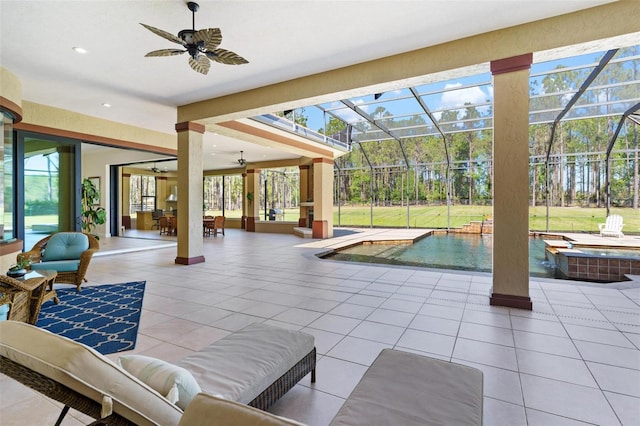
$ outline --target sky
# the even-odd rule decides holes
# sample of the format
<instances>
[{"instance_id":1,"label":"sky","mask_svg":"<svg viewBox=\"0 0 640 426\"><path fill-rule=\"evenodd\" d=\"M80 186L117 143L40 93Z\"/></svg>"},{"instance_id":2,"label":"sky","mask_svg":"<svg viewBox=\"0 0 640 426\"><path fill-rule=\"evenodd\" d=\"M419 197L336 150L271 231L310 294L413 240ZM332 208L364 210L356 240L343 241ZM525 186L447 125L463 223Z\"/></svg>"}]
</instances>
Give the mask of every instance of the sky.
<instances>
[{"instance_id":1,"label":"sky","mask_svg":"<svg viewBox=\"0 0 640 426\"><path fill-rule=\"evenodd\" d=\"M427 94L422 97L428 107L437 119L441 118L438 110L446 110L463 107L465 103L480 104L493 101L493 89L490 72L456 79L438 82L416 87L419 94ZM349 99L353 104L358 106L368 114L372 114L379 105L394 115L421 113L422 109L412 96L408 89L384 93L376 102L373 95ZM532 64L530 81L541 81L549 71L555 70L558 66L571 67L597 64L604 52L599 52L551 61ZM308 127L313 130L318 130L325 127L325 118L322 111L314 106L305 107L304 113L308 118ZM363 119L357 114L337 101L331 103L321 104L323 108L328 109L341 108L333 112L350 122ZM408 99L396 100L400 97L405 97ZM571 98L570 94L566 100Z\"/></svg>"}]
</instances>

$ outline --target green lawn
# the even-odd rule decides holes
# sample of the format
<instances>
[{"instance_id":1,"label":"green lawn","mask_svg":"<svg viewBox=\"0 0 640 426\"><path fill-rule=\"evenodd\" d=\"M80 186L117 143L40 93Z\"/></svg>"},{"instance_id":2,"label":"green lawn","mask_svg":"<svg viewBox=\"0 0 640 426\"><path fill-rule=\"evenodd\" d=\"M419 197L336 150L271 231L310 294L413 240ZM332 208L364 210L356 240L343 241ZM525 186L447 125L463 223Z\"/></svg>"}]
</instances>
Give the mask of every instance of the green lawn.
<instances>
[{"instance_id":1,"label":"green lawn","mask_svg":"<svg viewBox=\"0 0 640 426\"><path fill-rule=\"evenodd\" d=\"M447 228L449 223L450 227L455 228L474 221L480 220L492 214L492 206L457 206L443 206L411 206L409 212L409 226L413 228ZM551 207L549 211L549 229L553 231L578 232L598 232L598 224L605 222L606 212L605 208ZM340 211L340 219L338 223L338 208L334 206L334 225L347 226L370 226L370 206L341 206ZM373 207L373 226L380 227L407 227L407 211L406 207ZM623 231L631 234L640 232L640 211L627 208L613 208L610 213L623 215L625 225ZM546 231L546 207L529 208L529 226L531 231ZM449 221L447 217L448 209L450 213Z\"/></svg>"}]
</instances>

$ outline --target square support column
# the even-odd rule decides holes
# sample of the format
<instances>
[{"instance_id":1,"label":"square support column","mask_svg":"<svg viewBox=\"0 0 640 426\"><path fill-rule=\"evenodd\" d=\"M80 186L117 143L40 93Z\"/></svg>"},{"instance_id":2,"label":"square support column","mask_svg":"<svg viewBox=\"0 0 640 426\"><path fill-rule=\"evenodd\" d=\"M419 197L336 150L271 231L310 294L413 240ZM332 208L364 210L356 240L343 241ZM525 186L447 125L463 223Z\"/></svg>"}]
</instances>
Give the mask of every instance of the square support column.
<instances>
[{"instance_id":1,"label":"square support column","mask_svg":"<svg viewBox=\"0 0 640 426\"><path fill-rule=\"evenodd\" d=\"M246 232L255 232L255 223L259 218L259 202L260 196L259 192L260 188L259 186L260 182L260 169L248 169L246 172L246 183L245 187L247 192L245 195L245 200L248 193L251 193L253 197L253 202L247 199L246 220Z\"/></svg>"},{"instance_id":2,"label":"square support column","mask_svg":"<svg viewBox=\"0 0 640 426\"><path fill-rule=\"evenodd\" d=\"M333 182L334 178L333 167L333 160L322 158L317 158L313 160L313 178L314 218L312 228L312 234L313 238L329 238L333 237Z\"/></svg>"},{"instance_id":3,"label":"square support column","mask_svg":"<svg viewBox=\"0 0 640 426\"><path fill-rule=\"evenodd\" d=\"M299 216L298 227L310 227L308 226L313 225L308 222L309 216L308 212L310 208L308 204L303 206L303 203L307 202L312 201L312 197L309 195L313 195L313 191L309 191L310 165L299 165L299 179L300 201Z\"/></svg>"},{"instance_id":4,"label":"square support column","mask_svg":"<svg viewBox=\"0 0 640 426\"><path fill-rule=\"evenodd\" d=\"M191 122L176 124L175 128L178 134L178 176L177 187L178 191L177 236L178 243L175 263L187 265L201 263L205 261L203 254L202 215L203 195L203 134L206 129L203 125Z\"/></svg>"},{"instance_id":5,"label":"square support column","mask_svg":"<svg viewBox=\"0 0 640 426\"><path fill-rule=\"evenodd\" d=\"M532 304L529 295L529 229L528 222L529 200L529 71L532 60L532 54L519 56L491 62L494 91L494 124L493 139L494 173L493 183L494 195L493 220L493 286L490 304L532 310Z\"/></svg>"}]
</instances>

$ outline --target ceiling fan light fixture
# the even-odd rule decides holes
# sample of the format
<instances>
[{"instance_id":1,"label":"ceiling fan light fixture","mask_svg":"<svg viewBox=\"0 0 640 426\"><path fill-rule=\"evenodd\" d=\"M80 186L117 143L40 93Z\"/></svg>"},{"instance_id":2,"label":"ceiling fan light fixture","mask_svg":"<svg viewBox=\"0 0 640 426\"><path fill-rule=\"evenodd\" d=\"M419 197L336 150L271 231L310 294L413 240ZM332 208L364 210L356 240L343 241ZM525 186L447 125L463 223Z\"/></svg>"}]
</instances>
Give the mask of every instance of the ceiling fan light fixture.
<instances>
[{"instance_id":1,"label":"ceiling fan light fixture","mask_svg":"<svg viewBox=\"0 0 640 426\"><path fill-rule=\"evenodd\" d=\"M241 158L237 160L240 166L242 166L242 167L246 165L246 161L243 157L243 151L240 151L241 154Z\"/></svg>"},{"instance_id":2,"label":"ceiling fan light fixture","mask_svg":"<svg viewBox=\"0 0 640 426\"><path fill-rule=\"evenodd\" d=\"M187 7L192 13L192 29L185 29L180 31L177 36L163 30L141 23L146 29L163 38L174 43L181 45L183 49L162 49L149 52L144 56L149 57L157 57L172 56L182 54L186 52L189 54L188 62L193 70L202 74L207 74L210 67L210 61L213 61L229 65L236 65L249 63L246 59L229 50L218 48L222 40L222 35L219 28L210 28L198 30L195 29L195 12L199 10L199 5L194 2L188 2Z\"/></svg>"}]
</instances>

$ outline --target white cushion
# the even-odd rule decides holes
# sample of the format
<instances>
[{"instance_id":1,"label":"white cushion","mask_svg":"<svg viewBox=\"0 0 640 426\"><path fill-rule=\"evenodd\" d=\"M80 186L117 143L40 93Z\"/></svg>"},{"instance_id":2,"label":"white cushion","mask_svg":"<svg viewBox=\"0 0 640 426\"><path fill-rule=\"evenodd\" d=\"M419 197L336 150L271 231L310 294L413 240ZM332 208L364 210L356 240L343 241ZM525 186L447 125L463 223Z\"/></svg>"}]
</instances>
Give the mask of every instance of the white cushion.
<instances>
[{"instance_id":1,"label":"white cushion","mask_svg":"<svg viewBox=\"0 0 640 426\"><path fill-rule=\"evenodd\" d=\"M267 412L233 401L202 393L200 393L194 398L185 411L184 415L180 421L179 426L245 426L249 425L254 426L305 426L293 420L277 416Z\"/></svg>"},{"instance_id":2,"label":"white cushion","mask_svg":"<svg viewBox=\"0 0 640 426\"><path fill-rule=\"evenodd\" d=\"M139 355L125 355L119 357L120 365L127 371L167 398L172 403L184 410L189 403L201 390L199 385L190 373L185 369L155 358Z\"/></svg>"},{"instance_id":3,"label":"white cushion","mask_svg":"<svg viewBox=\"0 0 640 426\"><path fill-rule=\"evenodd\" d=\"M255 398L314 349L314 337L306 333L258 323L254 323L221 339L176 363L190 372L201 387L203 392L247 404Z\"/></svg>"},{"instance_id":4,"label":"white cushion","mask_svg":"<svg viewBox=\"0 0 640 426\"><path fill-rule=\"evenodd\" d=\"M114 412L139 425L177 425L182 414L180 409L151 388L93 349L61 336L25 323L13 321L0 321L0 355L54 380L95 401L103 404L103 410L108 414L112 402Z\"/></svg>"}]
</instances>

